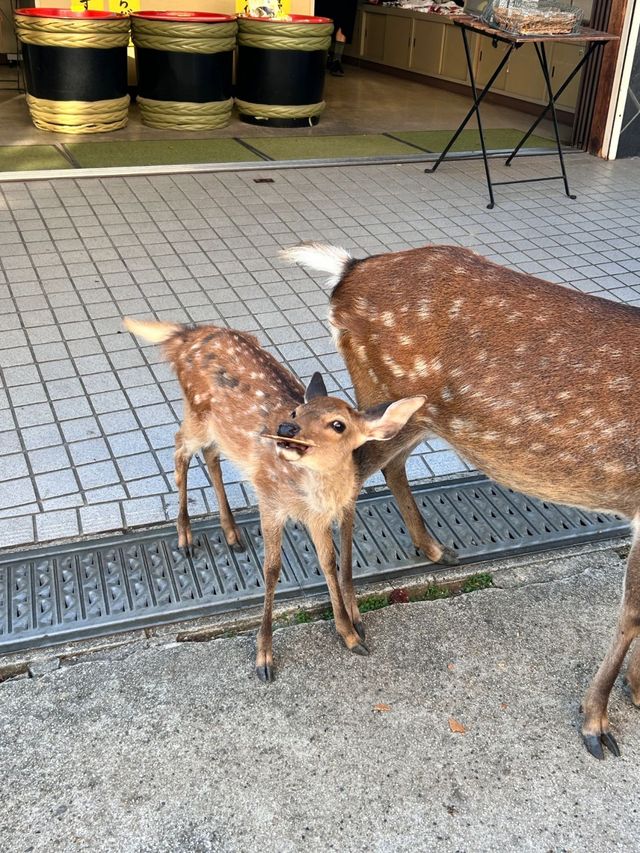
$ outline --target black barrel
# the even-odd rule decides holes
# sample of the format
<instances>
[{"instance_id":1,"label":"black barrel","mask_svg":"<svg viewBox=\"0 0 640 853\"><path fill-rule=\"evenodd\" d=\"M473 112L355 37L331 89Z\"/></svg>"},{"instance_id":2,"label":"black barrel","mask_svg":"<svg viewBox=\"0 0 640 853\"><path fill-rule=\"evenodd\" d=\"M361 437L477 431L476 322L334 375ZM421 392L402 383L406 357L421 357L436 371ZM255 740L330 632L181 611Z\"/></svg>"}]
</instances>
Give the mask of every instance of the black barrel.
<instances>
[{"instance_id":1,"label":"black barrel","mask_svg":"<svg viewBox=\"0 0 640 853\"><path fill-rule=\"evenodd\" d=\"M131 15L133 43L135 47L138 90L137 102L140 107L142 121L149 126L172 129L203 130L224 127L229 123L233 106L232 91L232 66L237 30L236 17L206 12L147 11Z\"/></svg>"},{"instance_id":2,"label":"black barrel","mask_svg":"<svg viewBox=\"0 0 640 853\"><path fill-rule=\"evenodd\" d=\"M126 126L129 101L127 90L127 50L130 34L129 17L99 11L74 12L67 9L45 8L23 8L14 12L17 34L22 44L27 92L27 103L35 126L44 130L69 133L87 133L112 131Z\"/></svg>"},{"instance_id":3,"label":"black barrel","mask_svg":"<svg viewBox=\"0 0 640 853\"><path fill-rule=\"evenodd\" d=\"M238 18L238 49L236 103L241 120L250 123L281 127L290 127L316 125L325 106L323 96L326 59L333 27L333 22L326 18L291 15L284 19L242 17Z\"/></svg>"}]
</instances>

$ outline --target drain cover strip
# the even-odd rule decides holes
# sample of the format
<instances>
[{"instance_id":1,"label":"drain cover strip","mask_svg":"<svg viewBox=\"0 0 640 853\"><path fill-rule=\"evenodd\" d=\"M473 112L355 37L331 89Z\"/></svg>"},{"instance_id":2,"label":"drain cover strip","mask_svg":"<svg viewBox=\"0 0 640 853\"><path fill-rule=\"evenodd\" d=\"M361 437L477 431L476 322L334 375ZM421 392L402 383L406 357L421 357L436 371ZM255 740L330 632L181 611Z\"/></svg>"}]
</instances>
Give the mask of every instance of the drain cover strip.
<instances>
[{"instance_id":1,"label":"drain cover strip","mask_svg":"<svg viewBox=\"0 0 640 853\"><path fill-rule=\"evenodd\" d=\"M0 555L0 652L9 652L227 611L262 602L263 586L261 567L262 544L257 512L238 519L247 549L239 554L229 550L216 519L197 521L193 526L195 548L193 557L185 557L178 549L174 525L122 535ZM619 517L548 504L507 490L482 477L474 477L416 487L413 491L426 522L437 539L456 548L462 563L545 550L628 534L628 524ZM365 495L359 500L354 539L354 577L359 581L388 579L422 569L431 564L413 547L393 498L386 492ZM282 599L325 587L312 544L304 527L289 525L285 535L282 572L276 595Z\"/></svg>"}]
</instances>

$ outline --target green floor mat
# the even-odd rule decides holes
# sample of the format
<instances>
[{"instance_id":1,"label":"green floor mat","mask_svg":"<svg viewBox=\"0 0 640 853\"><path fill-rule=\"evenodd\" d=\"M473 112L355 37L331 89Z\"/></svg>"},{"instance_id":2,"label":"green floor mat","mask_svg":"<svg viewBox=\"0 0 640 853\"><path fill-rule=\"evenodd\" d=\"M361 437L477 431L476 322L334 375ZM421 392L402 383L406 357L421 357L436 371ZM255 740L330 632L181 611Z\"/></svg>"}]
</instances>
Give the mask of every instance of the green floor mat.
<instances>
[{"instance_id":1,"label":"green floor mat","mask_svg":"<svg viewBox=\"0 0 640 853\"><path fill-rule=\"evenodd\" d=\"M232 138L209 139L132 141L89 142L69 143L65 146L80 166L88 168L106 167L187 164L207 163L261 161L261 158Z\"/></svg>"},{"instance_id":2,"label":"green floor mat","mask_svg":"<svg viewBox=\"0 0 640 853\"><path fill-rule=\"evenodd\" d=\"M25 145L23 146L0 146L0 172L25 171L49 169L71 169L71 163L52 145Z\"/></svg>"},{"instance_id":3,"label":"green floor mat","mask_svg":"<svg viewBox=\"0 0 640 853\"><path fill-rule=\"evenodd\" d=\"M455 131L422 131L392 132L391 135L399 139L433 152L440 152L444 149ZM513 149L524 135L523 131L508 129L489 129L484 132L486 147L490 150L498 150ZM451 150L456 151L472 151L481 150L480 137L477 130L463 130ZM523 147L530 148L548 148L555 145L555 141L541 136L532 135Z\"/></svg>"},{"instance_id":4,"label":"green floor mat","mask_svg":"<svg viewBox=\"0 0 640 853\"><path fill-rule=\"evenodd\" d=\"M415 154L416 150L382 134L368 134L366 135L353 135L305 137L290 135L283 137L256 138L246 139L248 143L274 160L294 160L344 158L355 158L396 155L406 155Z\"/></svg>"}]
</instances>

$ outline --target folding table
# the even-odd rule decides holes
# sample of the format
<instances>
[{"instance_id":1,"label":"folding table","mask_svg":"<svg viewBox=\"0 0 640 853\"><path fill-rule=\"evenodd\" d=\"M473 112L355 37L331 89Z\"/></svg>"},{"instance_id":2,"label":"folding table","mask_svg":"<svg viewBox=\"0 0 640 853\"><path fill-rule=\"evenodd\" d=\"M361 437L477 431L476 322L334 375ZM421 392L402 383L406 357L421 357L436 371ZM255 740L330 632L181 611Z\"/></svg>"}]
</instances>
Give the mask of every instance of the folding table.
<instances>
[{"instance_id":1,"label":"folding table","mask_svg":"<svg viewBox=\"0 0 640 853\"><path fill-rule=\"evenodd\" d=\"M555 180L563 180L566 195L573 200L577 197L571 194L560 140L555 103L596 49L602 49L607 42L617 40L617 36L583 27L576 32L556 35L516 35L498 29L476 18L467 15L454 18L453 23L460 28L463 40L473 100L473 105L432 168L424 169L428 173L435 172L447 155L462 131L475 113L477 120L490 202L487 206L491 210L495 204L493 186ZM523 145L546 115L551 112L558 157L561 170L561 175L504 181L492 181L480 112L480 105L510 58L511 54L527 43L533 43L545 81L548 101L536 119L506 160L505 166L509 166ZM573 70L554 94L545 48L546 42L586 42L589 46ZM500 41L508 47L497 67L480 93L476 84L468 36L469 32L490 39L495 48Z\"/></svg>"}]
</instances>

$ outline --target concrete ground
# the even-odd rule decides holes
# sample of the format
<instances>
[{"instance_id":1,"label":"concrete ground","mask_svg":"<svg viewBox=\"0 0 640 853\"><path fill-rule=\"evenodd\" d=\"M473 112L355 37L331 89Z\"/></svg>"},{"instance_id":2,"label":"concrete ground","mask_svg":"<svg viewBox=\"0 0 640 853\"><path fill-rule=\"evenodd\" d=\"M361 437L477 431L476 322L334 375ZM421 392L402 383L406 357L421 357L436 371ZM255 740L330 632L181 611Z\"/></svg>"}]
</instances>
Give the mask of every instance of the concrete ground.
<instances>
[{"instance_id":1,"label":"concrete ground","mask_svg":"<svg viewBox=\"0 0 640 853\"><path fill-rule=\"evenodd\" d=\"M330 621L282 629L275 634L277 681L266 687L253 679L254 636L248 635L202 643L176 643L169 632L80 659L41 677L9 679L0 686L0 760L3 800L0 816L0 848L8 853L80 851L119 853L185 853L189 851L442 851L628 851L637 849L640 739L640 718L620 682L614 688L609 709L623 757L599 762L588 756L579 739L579 699L603 655L615 622L623 565L619 545L485 567L494 572L495 587L445 600L395 606L364 616L371 654L367 659L348 654L339 644ZM451 731L454 721L464 726L464 733Z\"/></svg>"}]
</instances>

